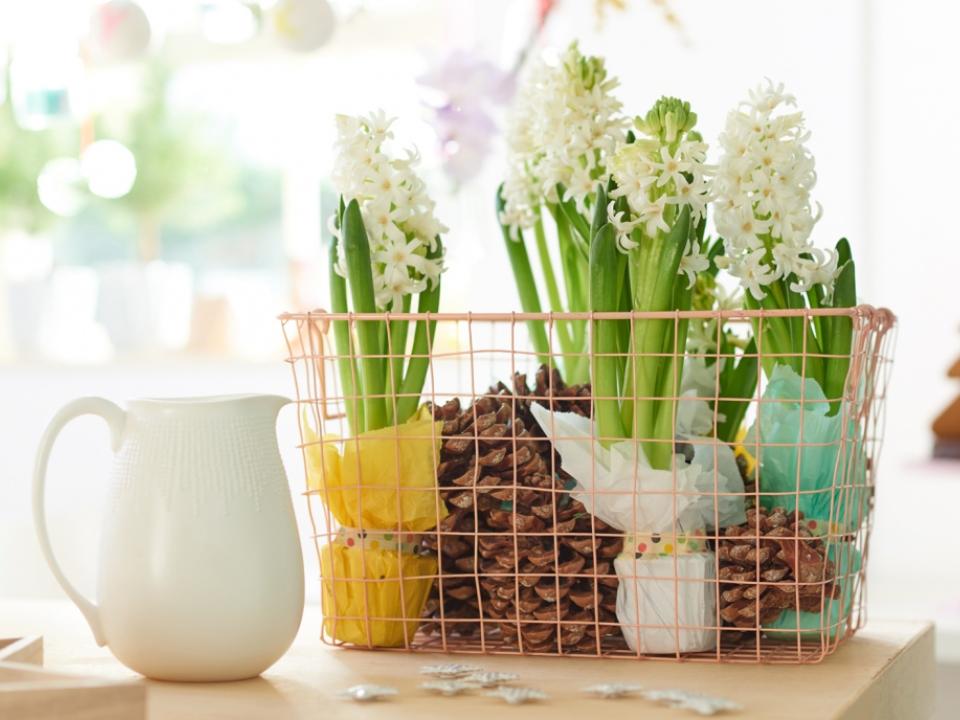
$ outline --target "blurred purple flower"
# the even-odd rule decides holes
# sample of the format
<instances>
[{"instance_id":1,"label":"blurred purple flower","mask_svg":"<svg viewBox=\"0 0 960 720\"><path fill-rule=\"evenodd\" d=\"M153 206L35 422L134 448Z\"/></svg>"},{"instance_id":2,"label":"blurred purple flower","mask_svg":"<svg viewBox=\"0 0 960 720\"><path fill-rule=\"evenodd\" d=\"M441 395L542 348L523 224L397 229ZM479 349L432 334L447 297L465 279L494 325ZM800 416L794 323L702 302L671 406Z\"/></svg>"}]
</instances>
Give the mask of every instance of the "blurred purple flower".
<instances>
[{"instance_id":1,"label":"blurred purple flower","mask_svg":"<svg viewBox=\"0 0 960 720\"><path fill-rule=\"evenodd\" d=\"M457 49L419 78L417 82L429 90L426 101L432 112L430 120L437 134L445 172L457 186L466 183L478 174L492 146L492 140L498 129L492 115L493 106L508 103L514 92L514 75L501 70L477 54Z\"/></svg>"}]
</instances>

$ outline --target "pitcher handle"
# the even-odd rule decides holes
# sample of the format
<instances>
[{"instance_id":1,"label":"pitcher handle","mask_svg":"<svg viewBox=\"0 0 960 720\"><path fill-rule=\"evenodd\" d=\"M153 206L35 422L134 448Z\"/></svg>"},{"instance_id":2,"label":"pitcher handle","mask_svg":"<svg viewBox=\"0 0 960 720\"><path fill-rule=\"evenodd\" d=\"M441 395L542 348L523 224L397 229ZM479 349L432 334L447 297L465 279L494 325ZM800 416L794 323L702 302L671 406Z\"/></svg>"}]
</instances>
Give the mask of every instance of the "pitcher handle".
<instances>
[{"instance_id":1,"label":"pitcher handle","mask_svg":"<svg viewBox=\"0 0 960 720\"><path fill-rule=\"evenodd\" d=\"M44 432L37 452L33 480L33 514L41 550L54 576L67 595L78 607L87 621L99 646L106 645L98 607L79 592L66 577L54 555L48 533L45 512L45 485L49 456L56 439L65 425L74 418L84 415L95 415L105 419L111 434L111 445L114 452L119 449L126 413L114 403L100 397L85 397L70 402L55 415Z\"/></svg>"}]
</instances>

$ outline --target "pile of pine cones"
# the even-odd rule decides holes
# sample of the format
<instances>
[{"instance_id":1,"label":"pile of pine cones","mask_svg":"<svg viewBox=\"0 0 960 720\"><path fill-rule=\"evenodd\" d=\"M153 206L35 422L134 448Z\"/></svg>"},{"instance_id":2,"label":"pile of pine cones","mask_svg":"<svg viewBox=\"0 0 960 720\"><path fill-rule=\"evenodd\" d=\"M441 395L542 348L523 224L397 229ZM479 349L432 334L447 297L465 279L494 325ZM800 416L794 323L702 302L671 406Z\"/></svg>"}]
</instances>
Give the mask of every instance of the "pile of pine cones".
<instances>
[{"instance_id":1,"label":"pile of pine cones","mask_svg":"<svg viewBox=\"0 0 960 720\"><path fill-rule=\"evenodd\" d=\"M435 417L444 422L438 481L449 515L424 543L440 557L440 576L426 610L428 632L439 633L441 616L447 637L477 638L482 631L488 641L533 652L599 652L602 637L619 634L615 616L617 581L612 562L623 546L623 537L589 513L566 493L575 483L561 468L561 461L530 412L531 402L539 402L553 410L590 415L590 386L565 386L558 372L541 365L532 391L524 374L515 374L512 389L500 382L465 410L456 399L434 409Z\"/></svg>"},{"instance_id":2,"label":"pile of pine cones","mask_svg":"<svg viewBox=\"0 0 960 720\"><path fill-rule=\"evenodd\" d=\"M591 415L590 385L565 386L558 372L541 365L531 390L524 374L515 374L512 389L500 382L466 409L456 398L434 409L434 417L443 422L438 484L449 514L423 544L439 556L440 572L424 614L424 632L477 641L482 632L487 643L532 652L599 653L604 638L621 635L615 616L618 581L612 563L623 547L623 535L590 514L567 493L575 481L561 468L561 459L530 412L531 403L538 402L552 410ZM725 528L712 544L719 559L720 615L724 624L748 631L774 621L787 608L820 613L825 602L838 594L834 564L826 555L825 542L811 535L801 513L750 506L745 523ZM751 495L757 476L749 477L737 458Z\"/></svg>"},{"instance_id":3,"label":"pile of pine cones","mask_svg":"<svg viewBox=\"0 0 960 720\"><path fill-rule=\"evenodd\" d=\"M812 536L803 521L803 513L787 512L778 506L770 510L760 507L747 509L747 521L741 525L727 527L717 544L720 586L720 614L724 622L742 629L753 629L774 621L785 609L796 609L820 613L826 600L837 595L834 563L827 558L823 541Z\"/></svg>"}]
</instances>

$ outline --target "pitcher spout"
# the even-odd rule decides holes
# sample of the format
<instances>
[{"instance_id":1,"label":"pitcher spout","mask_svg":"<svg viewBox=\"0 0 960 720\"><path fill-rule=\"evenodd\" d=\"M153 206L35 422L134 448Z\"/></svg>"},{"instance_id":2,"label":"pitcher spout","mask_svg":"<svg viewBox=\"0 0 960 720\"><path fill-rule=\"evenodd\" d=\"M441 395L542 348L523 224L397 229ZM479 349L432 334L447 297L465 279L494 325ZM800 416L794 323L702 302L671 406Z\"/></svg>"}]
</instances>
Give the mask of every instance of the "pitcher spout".
<instances>
[{"instance_id":1,"label":"pitcher spout","mask_svg":"<svg viewBox=\"0 0 960 720\"><path fill-rule=\"evenodd\" d=\"M261 395L252 397L265 405L272 414L273 417L276 418L280 410L285 406L294 402L290 398L279 395Z\"/></svg>"}]
</instances>

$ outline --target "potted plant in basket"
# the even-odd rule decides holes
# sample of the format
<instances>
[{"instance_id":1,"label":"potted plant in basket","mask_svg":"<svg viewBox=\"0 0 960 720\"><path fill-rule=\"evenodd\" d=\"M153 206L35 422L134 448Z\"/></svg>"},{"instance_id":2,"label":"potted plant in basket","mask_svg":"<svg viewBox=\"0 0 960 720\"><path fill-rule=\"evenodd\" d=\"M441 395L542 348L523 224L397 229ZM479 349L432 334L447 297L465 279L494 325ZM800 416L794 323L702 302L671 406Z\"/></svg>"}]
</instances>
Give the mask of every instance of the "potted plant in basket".
<instances>
[{"instance_id":1,"label":"potted plant in basket","mask_svg":"<svg viewBox=\"0 0 960 720\"><path fill-rule=\"evenodd\" d=\"M332 221L335 237L330 249L330 293L338 371L351 438L317 437L305 419L309 479L341 529L321 551L326 633L339 641L371 646L408 645L438 569L435 556L420 554L420 533L432 529L447 513L437 496L435 471L440 445L440 425L418 407L436 324L425 317L414 321L408 317L416 297L416 313L437 312L444 252L441 234L447 230L434 216L434 206L415 170L417 155L410 151L403 157L388 154L392 121L379 112L363 117L337 117L337 157L332 179L340 195L339 209ZM362 316L348 319L348 311Z\"/></svg>"},{"instance_id":2,"label":"potted plant in basket","mask_svg":"<svg viewBox=\"0 0 960 720\"><path fill-rule=\"evenodd\" d=\"M713 212L725 248L716 261L741 283L746 308L772 312L752 320L767 382L744 446L758 456L758 504L750 521L763 532L783 525L791 529L781 548L782 559L764 560L763 572L779 576L778 562L798 586L783 593L773 586L754 597L742 598L742 587L730 586L721 596L721 615L728 622L791 632L789 638L804 630L843 632L861 559L852 541L867 515L866 451L854 416L865 394L860 372L849 378L854 346L854 323L843 310L856 304L855 266L848 241L841 238L831 250L814 247L810 235L821 213L809 198L816 179L813 157L805 143L809 136L793 96L768 81L729 113L720 141L722 150L714 181Z\"/></svg>"},{"instance_id":3,"label":"potted plant in basket","mask_svg":"<svg viewBox=\"0 0 960 720\"><path fill-rule=\"evenodd\" d=\"M620 114L621 104L612 93L619 85L617 79L608 75L603 58L583 55L574 41L553 65L537 59L527 69L511 114L508 131L508 173L497 194L498 218L524 312L542 312L541 295L528 252L529 237L533 235L549 311L558 312L582 312L589 309L588 271L591 239L590 218L594 208L594 187L608 180L610 159L625 139L626 119ZM569 384L585 383L589 376L589 357L586 348L586 322L558 321L554 329L564 378ZM541 361L547 363L554 348L543 321L529 322L530 340ZM553 248L547 234L548 226L553 227Z\"/></svg>"},{"instance_id":4,"label":"potted plant in basket","mask_svg":"<svg viewBox=\"0 0 960 720\"><path fill-rule=\"evenodd\" d=\"M558 451L579 485L572 494L605 522L628 533L627 551L614 562L620 582L616 615L629 645L642 653L703 651L713 646L716 634L707 629L715 623L714 560L703 541L706 526L743 520L742 502L728 496L714 509L715 488L731 493L743 492L743 483L729 447L693 446L691 458L676 454L677 404L689 321L667 314L690 309L697 275L710 267L705 252L704 231L709 190L705 164L706 146L695 129L696 115L685 101L662 97L645 116L636 118L633 131L611 159L612 179L596 191L590 250L590 309L597 313L622 313L621 317L601 317L592 322L591 337L594 421L537 410L541 425L552 429ZM653 544L666 549L663 553L646 552Z\"/></svg>"}]
</instances>

